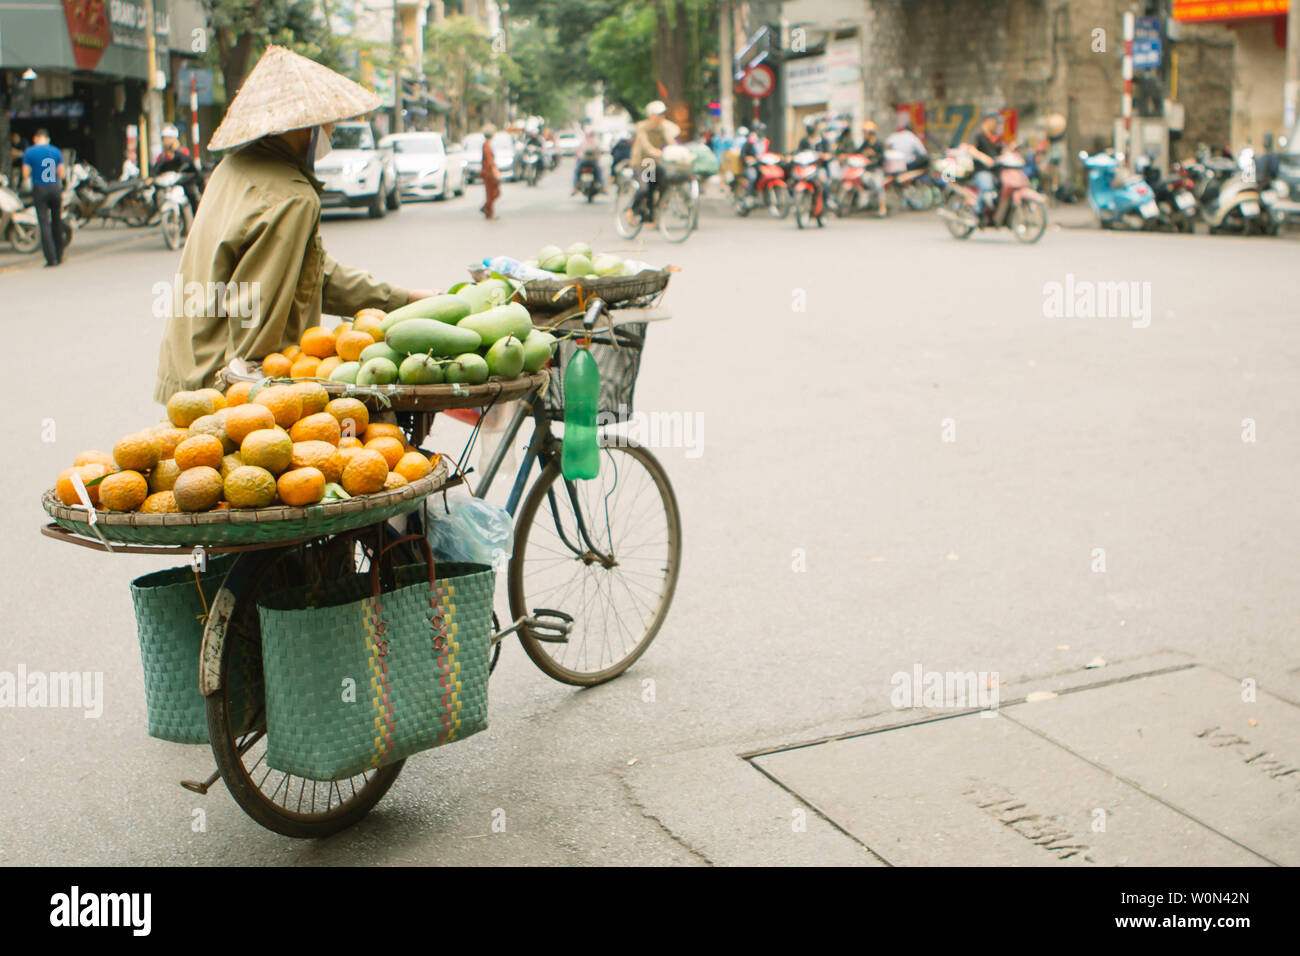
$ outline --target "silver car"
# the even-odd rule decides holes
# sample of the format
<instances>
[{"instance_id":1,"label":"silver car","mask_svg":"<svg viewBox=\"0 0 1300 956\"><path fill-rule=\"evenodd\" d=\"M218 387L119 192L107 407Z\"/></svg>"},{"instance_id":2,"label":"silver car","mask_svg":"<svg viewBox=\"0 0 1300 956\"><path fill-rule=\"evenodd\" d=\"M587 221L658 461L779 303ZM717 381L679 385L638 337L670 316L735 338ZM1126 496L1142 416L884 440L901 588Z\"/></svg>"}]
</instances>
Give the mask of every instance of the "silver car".
<instances>
[{"instance_id":1,"label":"silver car","mask_svg":"<svg viewBox=\"0 0 1300 956\"><path fill-rule=\"evenodd\" d=\"M435 132L408 132L385 136L380 143L381 148L392 148L396 166L399 188L403 199L442 199L463 194L465 186L464 166L460 156L449 154L442 134Z\"/></svg>"}]
</instances>

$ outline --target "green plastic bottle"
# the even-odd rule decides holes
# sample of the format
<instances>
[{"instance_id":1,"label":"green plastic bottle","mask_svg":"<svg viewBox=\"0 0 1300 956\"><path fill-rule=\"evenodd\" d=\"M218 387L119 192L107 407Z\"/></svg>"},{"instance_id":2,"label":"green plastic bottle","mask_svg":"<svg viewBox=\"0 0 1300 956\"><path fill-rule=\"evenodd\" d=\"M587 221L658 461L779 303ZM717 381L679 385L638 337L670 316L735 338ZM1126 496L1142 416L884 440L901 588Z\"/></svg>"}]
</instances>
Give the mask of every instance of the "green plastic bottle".
<instances>
[{"instance_id":1,"label":"green plastic bottle","mask_svg":"<svg viewBox=\"0 0 1300 956\"><path fill-rule=\"evenodd\" d=\"M591 479L598 477L600 463L597 430L597 416L600 388L599 368L586 347L577 350L564 370L565 427L561 463L563 477L568 480Z\"/></svg>"}]
</instances>

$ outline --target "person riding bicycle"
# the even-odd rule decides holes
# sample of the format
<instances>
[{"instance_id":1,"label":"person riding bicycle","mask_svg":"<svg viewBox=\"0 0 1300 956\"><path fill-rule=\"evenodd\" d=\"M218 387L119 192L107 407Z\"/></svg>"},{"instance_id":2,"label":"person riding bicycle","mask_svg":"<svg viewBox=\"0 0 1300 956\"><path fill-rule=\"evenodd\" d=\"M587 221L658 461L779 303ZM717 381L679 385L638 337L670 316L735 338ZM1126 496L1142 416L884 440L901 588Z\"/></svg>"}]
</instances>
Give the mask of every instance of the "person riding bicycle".
<instances>
[{"instance_id":1,"label":"person riding bicycle","mask_svg":"<svg viewBox=\"0 0 1300 956\"><path fill-rule=\"evenodd\" d=\"M594 174L594 179L597 192L603 192L603 181L599 158L601 152L599 139L592 129L588 128L584 130L582 141L578 149L575 165L572 190L573 195L578 193L581 174L584 168L591 169Z\"/></svg>"},{"instance_id":2,"label":"person riding bicycle","mask_svg":"<svg viewBox=\"0 0 1300 956\"><path fill-rule=\"evenodd\" d=\"M646 105L647 118L637 123L630 159L631 166L639 182L638 193L634 200L634 207L639 208L643 221L652 221L658 198L659 182L664 172L660 163L663 147L675 142L681 133L680 128L666 117L667 106L661 101L655 100Z\"/></svg>"},{"instance_id":3,"label":"person riding bicycle","mask_svg":"<svg viewBox=\"0 0 1300 956\"><path fill-rule=\"evenodd\" d=\"M1001 151L997 130L1000 117L997 111L988 111L983 115L980 126L975 130L967 144L967 151L975 163L974 183L977 192L976 207L976 215L983 214L988 195L995 193L997 189L997 179L995 174L996 158Z\"/></svg>"}]
</instances>

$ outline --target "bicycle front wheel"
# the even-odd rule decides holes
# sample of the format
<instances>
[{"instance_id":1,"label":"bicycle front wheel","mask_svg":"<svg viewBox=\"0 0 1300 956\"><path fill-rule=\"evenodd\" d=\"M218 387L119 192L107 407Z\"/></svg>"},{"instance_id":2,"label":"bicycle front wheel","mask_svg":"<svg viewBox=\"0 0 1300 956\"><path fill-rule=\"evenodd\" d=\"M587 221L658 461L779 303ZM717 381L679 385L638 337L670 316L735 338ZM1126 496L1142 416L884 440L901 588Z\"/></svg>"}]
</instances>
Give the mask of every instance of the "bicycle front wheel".
<instances>
[{"instance_id":1,"label":"bicycle front wheel","mask_svg":"<svg viewBox=\"0 0 1300 956\"><path fill-rule=\"evenodd\" d=\"M681 522L676 498L662 466L648 450L613 435L602 438L600 475L591 481L566 482L561 475L558 453L531 488L516 520L514 549L508 571L508 597L513 620L544 607L573 615L572 630L563 642L541 641L522 628L519 636L526 653L545 674L561 682L581 686L597 685L618 676L641 656L657 634L667 614L677 582L681 552Z\"/></svg>"},{"instance_id":2,"label":"bicycle front wheel","mask_svg":"<svg viewBox=\"0 0 1300 956\"><path fill-rule=\"evenodd\" d=\"M619 186L615 199L616 232L621 238L628 239L634 238L640 231L643 223L640 213L635 207L635 202L638 191L638 186L634 180L624 180Z\"/></svg>"},{"instance_id":3,"label":"bicycle front wheel","mask_svg":"<svg viewBox=\"0 0 1300 956\"><path fill-rule=\"evenodd\" d=\"M694 228L695 216L688 188L679 185L667 186L661 199L659 211L659 229L664 238L670 242L679 243L688 238Z\"/></svg>"}]
</instances>

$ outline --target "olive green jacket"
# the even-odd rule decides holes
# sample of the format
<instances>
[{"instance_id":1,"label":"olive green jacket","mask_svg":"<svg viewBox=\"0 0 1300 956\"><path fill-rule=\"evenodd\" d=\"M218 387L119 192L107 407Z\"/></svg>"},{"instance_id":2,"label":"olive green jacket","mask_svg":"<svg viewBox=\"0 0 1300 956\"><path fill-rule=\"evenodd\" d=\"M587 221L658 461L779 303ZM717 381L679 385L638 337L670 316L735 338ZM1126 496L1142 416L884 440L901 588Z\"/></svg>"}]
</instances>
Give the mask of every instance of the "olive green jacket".
<instances>
[{"instance_id":1,"label":"olive green jacket","mask_svg":"<svg viewBox=\"0 0 1300 956\"><path fill-rule=\"evenodd\" d=\"M162 403L177 391L218 385L218 373L232 358L260 359L297 341L305 329L320 323L321 312L348 316L367 306L389 311L408 302L407 290L376 282L369 274L342 266L324 251L319 233L321 185L291 148L276 136L257 141L222 160L213 172L183 251L178 273L170 282L171 305L160 352L154 399Z\"/></svg>"}]
</instances>

